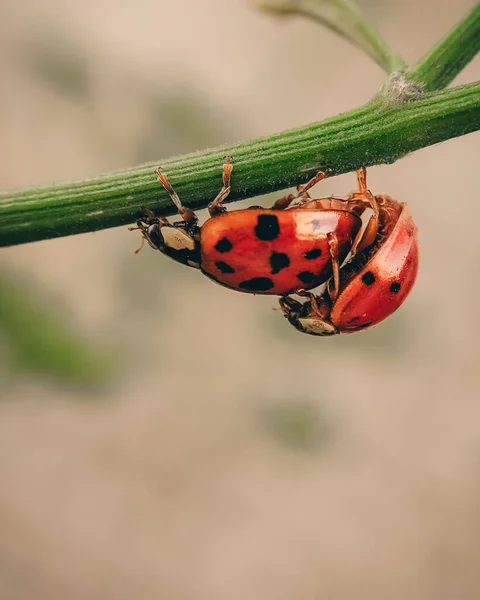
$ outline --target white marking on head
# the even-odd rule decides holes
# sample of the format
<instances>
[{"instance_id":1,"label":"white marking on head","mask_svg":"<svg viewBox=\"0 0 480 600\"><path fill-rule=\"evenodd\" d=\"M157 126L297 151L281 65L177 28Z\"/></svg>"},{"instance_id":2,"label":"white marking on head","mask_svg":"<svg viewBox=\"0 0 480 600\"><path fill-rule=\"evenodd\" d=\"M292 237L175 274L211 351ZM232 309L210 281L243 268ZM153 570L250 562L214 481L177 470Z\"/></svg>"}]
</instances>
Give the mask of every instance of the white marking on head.
<instances>
[{"instance_id":1,"label":"white marking on head","mask_svg":"<svg viewBox=\"0 0 480 600\"><path fill-rule=\"evenodd\" d=\"M161 233L165 243L165 245L174 250L195 250L195 242L193 238L186 232L184 230L173 227L161 227Z\"/></svg>"},{"instance_id":2,"label":"white marking on head","mask_svg":"<svg viewBox=\"0 0 480 600\"><path fill-rule=\"evenodd\" d=\"M337 329L331 324L318 318L300 318L299 323L305 332L310 334L317 335L324 335L322 336L333 335L339 333Z\"/></svg>"}]
</instances>

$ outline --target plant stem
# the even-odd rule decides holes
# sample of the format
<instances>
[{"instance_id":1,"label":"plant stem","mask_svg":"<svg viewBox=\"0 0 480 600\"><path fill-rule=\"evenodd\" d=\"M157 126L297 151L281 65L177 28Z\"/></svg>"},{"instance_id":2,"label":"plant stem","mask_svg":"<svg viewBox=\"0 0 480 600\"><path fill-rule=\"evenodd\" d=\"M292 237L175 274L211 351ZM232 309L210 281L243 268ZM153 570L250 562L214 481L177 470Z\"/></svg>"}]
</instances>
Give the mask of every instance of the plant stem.
<instances>
[{"instance_id":1,"label":"plant stem","mask_svg":"<svg viewBox=\"0 0 480 600\"><path fill-rule=\"evenodd\" d=\"M477 3L473 9L437 44L415 65L406 72L406 77L419 83L424 91L432 91L445 88L455 77L476 55L480 50L480 4Z\"/></svg>"},{"instance_id":2,"label":"plant stem","mask_svg":"<svg viewBox=\"0 0 480 600\"><path fill-rule=\"evenodd\" d=\"M329 167L336 174L375 164L390 163L415 150L480 129L480 82L441 92L423 93L445 87L480 50L480 6L476 5L461 22L404 76L397 72L391 73L379 94L365 106L324 121L264 138L204 151L164 161L163 166L186 205L194 209L204 208L220 188L222 158L228 154L234 156L233 190L228 200L243 199L304 182L317 171ZM153 207L157 213L166 215L174 213L173 205L153 175L154 163L115 173L104 175L93 179L0 193L0 247L107 228L131 222L140 216L142 207ZM351 0L263 0L263 5L288 13L296 12L313 16L363 48L386 69L393 71L403 67L403 62L383 41Z\"/></svg>"},{"instance_id":3,"label":"plant stem","mask_svg":"<svg viewBox=\"0 0 480 600\"><path fill-rule=\"evenodd\" d=\"M384 102L380 97L364 106L321 122L267 137L195 153L164 161L162 165L185 205L193 209L204 208L220 189L223 157L228 154L234 157L231 200L236 200L282 189L306 181L319 170L328 167L338 174L366 166L393 162L406 154L433 144L480 129L480 82L440 92L430 93L401 104ZM155 163L87 180L52 185L39 188L0 193L0 247L108 228L131 222L140 216L142 207L150 207L160 214L170 215L175 212L170 199L157 182L153 172Z\"/></svg>"},{"instance_id":4,"label":"plant stem","mask_svg":"<svg viewBox=\"0 0 480 600\"><path fill-rule=\"evenodd\" d=\"M406 65L404 61L383 39L377 30L366 18L356 3L351 0L257 0L256 4L263 10L281 15L302 15L317 21L331 29L351 43L362 49L382 68L388 73L405 69Z\"/></svg>"}]
</instances>

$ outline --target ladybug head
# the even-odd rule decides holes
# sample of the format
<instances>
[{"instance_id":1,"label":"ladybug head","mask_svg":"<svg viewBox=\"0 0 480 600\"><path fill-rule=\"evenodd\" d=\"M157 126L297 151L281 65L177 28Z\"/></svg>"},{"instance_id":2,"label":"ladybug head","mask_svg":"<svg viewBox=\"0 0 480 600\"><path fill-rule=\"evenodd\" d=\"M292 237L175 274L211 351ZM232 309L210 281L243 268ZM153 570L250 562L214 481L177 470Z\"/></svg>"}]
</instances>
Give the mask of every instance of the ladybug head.
<instances>
[{"instance_id":1,"label":"ladybug head","mask_svg":"<svg viewBox=\"0 0 480 600\"><path fill-rule=\"evenodd\" d=\"M157 218L147 220L138 223L138 228L141 230L144 237L152 248L156 249L175 260L181 263L194 268L200 268L200 261L201 257L199 237L200 227L182 222L171 224L165 223Z\"/></svg>"},{"instance_id":2,"label":"ladybug head","mask_svg":"<svg viewBox=\"0 0 480 600\"><path fill-rule=\"evenodd\" d=\"M288 321L292 325L301 332L306 334L320 336L328 336L338 334L339 332L334 325L330 323L327 317L322 318L317 313L310 300L302 303L287 296L280 299L280 307Z\"/></svg>"},{"instance_id":3,"label":"ladybug head","mask_svg":"<svg viewBox=\"0 0 480 600\"><path fill-rule=\"evenodd\" d=\"M298 319L297 319L296 323L291 323L300 331L307 334L319 336L330 336L340 333L332 324L325 320L321 319L315 315L309 315Z\"/></svg>"}]
</instances>

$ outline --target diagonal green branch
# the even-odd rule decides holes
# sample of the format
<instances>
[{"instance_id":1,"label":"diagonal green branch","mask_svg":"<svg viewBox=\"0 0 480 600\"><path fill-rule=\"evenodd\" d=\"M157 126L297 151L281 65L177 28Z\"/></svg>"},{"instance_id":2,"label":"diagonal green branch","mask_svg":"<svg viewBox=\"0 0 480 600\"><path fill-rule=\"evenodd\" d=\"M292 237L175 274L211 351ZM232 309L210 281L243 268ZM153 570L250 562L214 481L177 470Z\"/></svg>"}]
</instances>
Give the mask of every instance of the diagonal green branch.
<instances>
[{"instance_id":1,"label":"diagonal green branch","mask_svg":"<svg viewBox=\"0 0 480 600\"><path fill-rule=\"evenodd\" d=\"M424 91L432 91L445 88L455 77L477 54L480 50L480 4L477 3L462 21L458 24L413 67L406 72L406 78L419 83Z\"/></svg>"},{"instance_id":2,"label":"diagonal green branch","mask_svg":"<svg viewBox=\"0 0 480 600\"><path fill-rule=\"evenodd\" d=\"M372 23L368 21L356 3L351 0L256 0L256 3L262 10L285 16L296 15L303 16L317 21L334 31L345 39L363 50L381 67L388 73L404 69L406 65L402 58L384 41Z\"/></svg>"}]
</instances>

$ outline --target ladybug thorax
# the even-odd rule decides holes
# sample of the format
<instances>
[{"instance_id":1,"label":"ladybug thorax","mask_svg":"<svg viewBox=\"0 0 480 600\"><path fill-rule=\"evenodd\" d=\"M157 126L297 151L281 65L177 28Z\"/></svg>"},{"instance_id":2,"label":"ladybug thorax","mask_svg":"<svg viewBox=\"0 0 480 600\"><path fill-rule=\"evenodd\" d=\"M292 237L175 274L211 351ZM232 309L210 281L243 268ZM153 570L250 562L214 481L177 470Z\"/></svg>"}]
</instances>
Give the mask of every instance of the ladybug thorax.
<instances>
[{"instance_id":1,"label":"ladybug thorax","mask_svg":"<svg viewBox=\"0 0 480 600\"><path fill-rule=\"evenodd\" d=\"M195 241L190 234L185 231L185 230L169 226L165 226L160 229L165 246L174 251L180 251L184 250L191 251L195 250Z\"/></svg>"},{"instance_id":2,"label":"ladybug thorax","mask_svg":"<svg viewBox=\"0 0 480 600\"><path fill-rule=\"evenodd\" d=\"M150 245L176 261L194 268L200 268L200 249L198 227L188 227L186 224L180 223L172 225L153 223L148 229L145 234Z\"/></svg>"}]
</instances>

